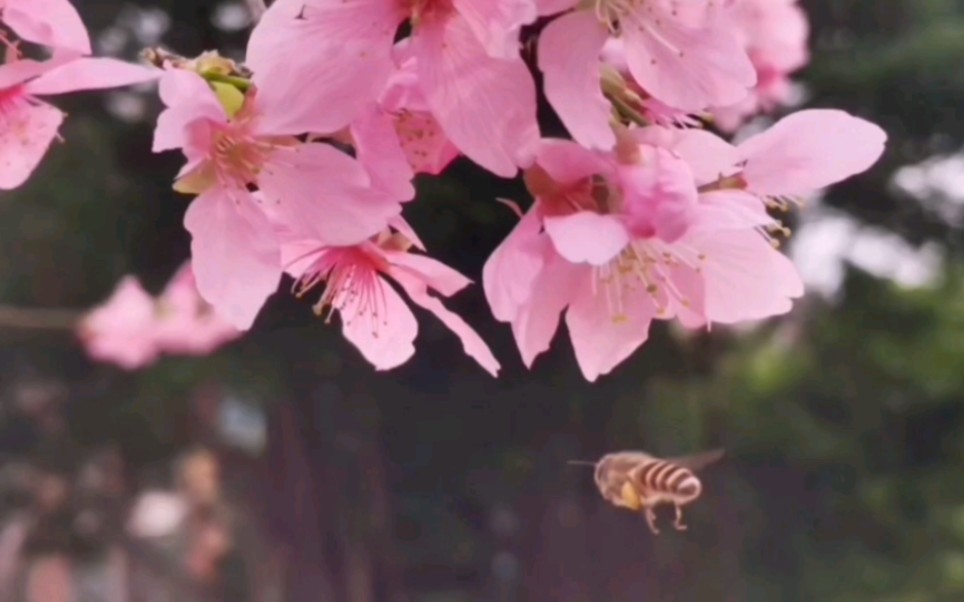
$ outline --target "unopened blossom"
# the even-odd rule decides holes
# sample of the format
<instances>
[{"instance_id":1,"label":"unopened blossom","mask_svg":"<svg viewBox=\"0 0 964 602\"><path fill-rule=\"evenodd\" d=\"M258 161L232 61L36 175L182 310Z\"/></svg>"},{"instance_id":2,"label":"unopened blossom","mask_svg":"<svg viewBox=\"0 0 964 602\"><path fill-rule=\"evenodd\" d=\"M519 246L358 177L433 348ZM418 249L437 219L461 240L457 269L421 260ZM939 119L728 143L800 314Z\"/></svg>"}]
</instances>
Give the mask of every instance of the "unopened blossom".
<instances>
[{"instance_id":1,"label":"unopened blossom","mask_svg":"<svg viewBox=\"0 0 964 602\"><path fill-rule=\"evenodd\" d=\"M139 281L133 276L127 276L120 281L109 299L89 313L82 321L78 329L78 334L88 353L93 359L116 364L128 370L138 369L155 361L160 353L155 336L155 311L154 300L142 287Z\"/></svg>"},{"instance_id":2,"label":"unopened blossom","mask_svg":"<svg viewBox=\"0 0 964 602\"><path fill-rule=\"evenodd\" d=\"M623 43L627 68L634 81L649 95L671 107L687 112L701 111L710 106L735 104L744 98L756 81L756 73L744 48L730 30L719 2L681 2L677 0L648 0L644 2L621 0L571 0L567 2L551 0L539 6L544 14L573 9L552 21L541 34L539 45L539 66L545 77L545 90L548 99L574 137L589 148L609 150L616 141L608 127L611 108L601 92L601 53L610 37L618 37Z\"/></svg>"},{"instance_id":3,"label":"unopened blossom","mask_svg":"<svg viewBox=\"0 0 964 602\"><path fill-rule=\"evenodd\" d=\"M537 202L488 261L484 273L485 290L496 319L511 323L516 342L527 367L550 346L563 310L579 367L590 382L613 369L646 341L652 320L676 318L688 328L715 322L732 323L785 313L802 293L801 281L789 260L772 246L768 230L776 224L755 197L743 191L700 192L696 186L702 169L663 147L636 143L630 138L621 140L615 156L597 154L563 141L546 141L535 166L526 176Z\"/></svg>"},{"instance_id":4,"label":"unopened blossom","mask_svg":"<svg viewBox=\"0 0 964 602\"><path fill-rule=\"evenodd\" d=\"M414 353L414 343L418 330L418 323L399 290L413 303L429 311L460 339L465 353L474 359L489 373L496 377L500 366L484 341L461 317L446 308L438 298L452 296L470 284L470 280L447 266L425 255L409 252L412 240L401 232L410 232L410 228L400 218L396 224L402 231L388 230L364 243L345 247L323 246L312 240L293 240L284 246L287 270L296 279L295 292L298 296L318 293L315 312L330 318L335 312L339 315L344 335L377 370L388 370L404 364Z\"/></svg>"},{"instance_id":5,"label":"unopened blossom","mask_svg":"<svg viewBox=\"0 0 964 602\"><path fill-rule=\"evenodd\" d=\"M377 100L395 71L395 33L404 21L412 25L412 35L400 43L415 60L415 84L428 110L447 138L466 156L499 176L512 177L520 166L527 165L538 139L535 84L519 53L519 29L536 18L536 5L530 0L280 0L271 6L253 33L248 48L247 63L255 71L255 83L280 71L287 73L292 86L264 87L263 93L282 96L296 111L310 117L314 133L331 133L351 124Z\"/></svg>"},{"instance_id":6,"label":"unopened blossom","mask_svg":"<svg viewBox=\"0 0 964 602\"><path fill-rule=\"evenodd\" d=\"M91 46L88 33L76 9L68 0L0 0L0 23L10 28L22 39L34 43L83 55L91 55Z\"/></svg>"},{"instance_id":7,"label":"unopened blossom","mask_svg":"<svg viewBox=\"0 0 964 602\"><path fill-rule=\"evenodd\" d=\"M757 84L749 95L740 102L727 106L715 107L711 110L716 126L726 131L733 131L746 119L760 112L769 112L790 103L795 94L795 88L790 75L807 64L809 57L808 41L809 24L805 13L796 0L734 0L726 13L732 29L746 49L757 72Z\"/></svg>"},{"instance_id":8,"label":"unopened blossom","mask_svg":"<svg viewBox=\"0 0 964 602\"><path fill-rule=\"evenodd\" d=\"M0 189L8 190L21 186L37 167L58 133L65 116L60 110L44 101L42 97L79 91L118 87L149 81L159 76L156 70L108 58L75 58L71 56L57 55L44 63L28 59L17 60L0 65Z\"/></svg>"},{"instance_id":9,"label":"unopened blossom","mask_svg":"<svg viewBox=\"0 0 964 602\"><path fill-rule=\"evenodd\" d=\"M173 355L207 355L227 343L239 338L242 333L219 316L207 302L202 299L198 291L192 268L189 263L181 267L172 278L158 298L156 305L156 330L155 335L158 345L165 353Z\"/></svg>"},{"instance_id":10,"label":"unopened blossom","mask_svg":"<svg viewBox=\"0 0 964 602\"><path fill-rule=\"evenodd\" d=\"M295 231L333 245L356 244L381 230L400 210L400 198L376 186L358 161L328 144L299 142L291 129L298 118L280 97L263 98L255 88L242 97L235 88L220 88L228 102L223 102L208 83L193 71L170 70L161 81L160 92L167 109L159 116L154 141L154 152L180 148L188 158L175 187L181 191L199 193L187 211L184 224L192 236L192 263L200 295L237 329L249 329L266 298L275 291L282 273L279 240L261 205L270 205L279 220ZM250 186L258 187L258 196L251 193Z\"/></svg>"}]
</instances>

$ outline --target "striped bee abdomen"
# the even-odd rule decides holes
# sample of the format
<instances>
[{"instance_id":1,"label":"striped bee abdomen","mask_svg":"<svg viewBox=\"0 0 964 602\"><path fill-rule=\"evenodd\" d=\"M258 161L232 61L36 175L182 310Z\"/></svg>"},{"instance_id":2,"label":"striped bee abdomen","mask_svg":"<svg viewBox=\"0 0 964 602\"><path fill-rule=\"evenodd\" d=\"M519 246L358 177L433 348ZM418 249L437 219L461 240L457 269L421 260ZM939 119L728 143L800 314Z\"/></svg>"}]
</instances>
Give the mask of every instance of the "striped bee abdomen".
<instances>
[{"instance_id":1,"label":"striped bee abdomen","mask_svg":"<svg viewBox=\"0 0 964 602\"><path fill-rule=\"evenodd\" d=\"M688 469L671 462L660 460L652 460L640 470L639 477L642 485L654 492L673 494L677 493L681 488L689 490L694 481L698 483L693 473Z\"/></svg>"}]
</instances>

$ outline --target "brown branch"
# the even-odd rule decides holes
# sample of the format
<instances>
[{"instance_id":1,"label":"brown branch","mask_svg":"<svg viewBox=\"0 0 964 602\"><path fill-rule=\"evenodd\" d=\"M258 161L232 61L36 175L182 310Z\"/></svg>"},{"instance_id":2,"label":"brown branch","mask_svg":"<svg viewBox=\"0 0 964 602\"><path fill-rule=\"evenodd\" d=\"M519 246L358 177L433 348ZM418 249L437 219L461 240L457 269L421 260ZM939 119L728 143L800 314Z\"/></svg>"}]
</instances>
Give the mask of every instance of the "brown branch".
<instances>
[{"instance_id":1,"label":"brown branch","mask_svg":"<svg viewBox=\"0 0 964 602\"><path fill-rule=\"evenodd\" d=\"M256 23L261 17L267 9L265 0L245 0L252 17L252 22Z\"/></svg>"},{"instance_id":2,"label":"brown branch","mask_svg":"<svg viewBox=\"0 0 964 602\"><path fill-rule=\"evenodd\" d=\"M74 330L84 314L79 311L73 310L38 308L26 308L0 305L0 329L56 330Z\"/></svg>"}]
</instances>

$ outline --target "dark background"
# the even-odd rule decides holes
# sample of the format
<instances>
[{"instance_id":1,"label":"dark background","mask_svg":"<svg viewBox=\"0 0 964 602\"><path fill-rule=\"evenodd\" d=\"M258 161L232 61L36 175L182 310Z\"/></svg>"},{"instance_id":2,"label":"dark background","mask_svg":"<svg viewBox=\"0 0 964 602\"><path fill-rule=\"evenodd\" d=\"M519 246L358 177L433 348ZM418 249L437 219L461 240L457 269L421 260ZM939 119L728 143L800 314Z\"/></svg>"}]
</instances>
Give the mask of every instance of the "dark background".
<instances>
[{"instance_id":1,"label":"dark background","mask_svg":"<svg viewBox=\"0 0 964 602\"><path fill-rule=\"evenodd\" d=\"M248 336L207 359L166 359L135 374L89 361L71 331L0 317L0 590L10 600L156 600L415 602L508 601L947 601L964 599L964 300L961 226L964 222L964 160L959 156L964 135L964 4L960 0L804 0L812 22L813 63L800 74L810 106L841 108L879 123L891 135L887 154L871 172L837 187L795 216L793 253L816 286L790 316L751 328L687 336L660 323L640 353L592 386L582 380L564 335L530 372L522 368L508 328L493 321L478 286L449 303L479 329L505 366L494 381L462 354L457 340L422 312L417 357L399 370L377 374L346 341L283 291L273 298ZM79 95L54 101L70 113L63 136L26 187L0 197L0 305L82 310L104 300L122 274L135 273L156 293L187 256L189 240L180 223L189 200L170 190L181 156L150 153L151 124L159 105L150 91ZM478 281L485 258L512 227L515 218L494 196L528 201L519 183L496 180L460 161L440 179L419 181L420 200L406 211L432 254ZM688 511L689 532L675 533L663 512L664 534L652 537L642 519L600 501L588 470L564 464L628 447L671 455L725 446L728 459L705 473L705 495ZM103 52L131 56L157 42L188 56L212 47L238 57L246 36L241 5L208 1L76 1ZM190 507L190 520L162 537L147 540L124 528L125 514L142 491L161 488ZM221 474L206 480L189 471L212 457ZM32 573L60 593L30 594ZM199 535L209 526L228 543L219 548Z\"/></svg>"}]
</instances>

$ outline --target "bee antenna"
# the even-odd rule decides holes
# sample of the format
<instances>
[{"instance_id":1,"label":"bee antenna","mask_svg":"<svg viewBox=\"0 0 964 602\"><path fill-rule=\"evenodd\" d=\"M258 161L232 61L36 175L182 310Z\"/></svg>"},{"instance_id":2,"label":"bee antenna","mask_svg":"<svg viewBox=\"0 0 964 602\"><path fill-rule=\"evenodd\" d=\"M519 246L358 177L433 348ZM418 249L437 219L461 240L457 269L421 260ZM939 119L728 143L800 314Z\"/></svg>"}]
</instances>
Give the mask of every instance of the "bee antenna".
<instances>
[{"instance_id":1,"label":"bee antenna","mask_svg":"<svg viewBox=\"0 0 964 602\"><path fill-rule=\"evenodd\" d=\"M590 466L595 467L597 464L597 462L578 460L571 460L567 462L567 465L584 466Z\"/></svg>"}]
</instances>

